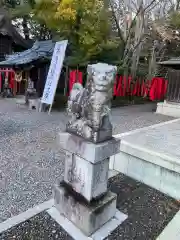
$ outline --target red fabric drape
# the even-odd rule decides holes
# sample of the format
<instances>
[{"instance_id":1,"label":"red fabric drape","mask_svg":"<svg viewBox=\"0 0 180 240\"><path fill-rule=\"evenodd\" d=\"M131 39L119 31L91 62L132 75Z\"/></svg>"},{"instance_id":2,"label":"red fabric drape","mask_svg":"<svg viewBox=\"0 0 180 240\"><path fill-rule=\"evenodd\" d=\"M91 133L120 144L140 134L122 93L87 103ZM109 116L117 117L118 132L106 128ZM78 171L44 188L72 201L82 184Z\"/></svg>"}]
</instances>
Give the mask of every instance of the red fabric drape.
<instances>
[{"instance_id":1,"label":"red fabric drape","mask_svg":"<svg viewBox=\"0 0 180 240\"><path fill-rule=\"evenodd\" d=\"M70 93L75 82L76 84L77 82L82 84L83 82L83 76L82 72L81 72L77 70L72 70L74 71L70 71L69 80L69 93Z\"/></svg>"},{"instance_id":2,"label":"red fabric drape","mask_svg":"<svg viewBox=\"0 0 180 240\"><path fill-rule=\"evenodd\" d=\"M10 73L9 71L9 75L10 81L9 86L13 91L14 86L14 82L15 78L14 80L15 76L14 78L14 73L12 70Z\"/></svg>"},{"instance_id":3,"label":"red fabric drape","mask_svg":"<svg viewBox=\"0 0 180 240\"><path fill-rule=\"evenodd\" d=\"M163 78L157 77L155 77L151 80L146 80L137 79L133 86L131 85L132 81L132 77L130 75L129 77L121 76L117 75L116 78L113 89L114 93L114 96L119 97L124 97L128 95L135 96L143 97L144 95L149 96L149 99L153 101L156 100L160 100L164 98L167 90L167 82L168 81ZM72 89L74 83L76 82L83 83L83 76L82 72L77 70L74 70L70 72L69 79L69 94Z\"/></svg>"},{"instance_id":4,"label":"red fabric drape","mask_svg":"<svg viewBox=\"0 0 180 240\"><path fill-rule=\"evenodd\" d=\"M4 73L5 78L8 78L9 82L9 88L13 89L14 88L15 74L14 70L12 69L7 68L4 68L0 69L0 83L2 86L2 73Z\"/></svg>"}]
</instances>

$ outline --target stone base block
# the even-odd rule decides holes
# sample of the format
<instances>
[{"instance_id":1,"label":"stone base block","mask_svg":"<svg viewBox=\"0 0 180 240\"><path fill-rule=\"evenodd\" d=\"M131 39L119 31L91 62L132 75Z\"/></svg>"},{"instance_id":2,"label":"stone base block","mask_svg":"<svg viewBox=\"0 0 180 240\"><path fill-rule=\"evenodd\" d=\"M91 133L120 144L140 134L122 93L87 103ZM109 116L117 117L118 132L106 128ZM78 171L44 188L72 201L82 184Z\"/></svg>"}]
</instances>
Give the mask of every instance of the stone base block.
<instances>
[{"instance_id":1,"label":"stone base block","mask_svg":"<svg viewBox=\"0 0 180 240\"><path fill-rule=\"evenodd\" d=\"M180 129L180 120L176 119L147 129L143 129L128 135L122 137L120 149L120 153L115 156L114 169L128 176L144 183L178 200L180 199L180 149L179 145Z\"/></svg>"},{"instance_id":2,"label":"stone base block","mask_svg":"<svg viewBox=\"0 0 180 240\"><path fill-rule=\"evenodd\" d=\"M153 188L178 200L180 199L180 173L170 170L168 165L172 165L175 170L179 166L174 163L173 164L168 160L163 159L159 154L142 149L138 149L134 148L134 153L129 154L125 152L121 152L115 157L115 161L114 166L116 170L132 178L144 183ZM128 148L132 151L131 147L128 144ZM141 157L137 157L137 155L141 155ZM142 157L143 154L146 158Z\"/></svg>"},{"instance_id":3,"label":"stone base block","mask_svg":"<svg viewBox=\"0 0 180 240\"><path fill-rule=\"evenodd\" d=\"M40 104L40 100L38 99L29 99L28 101L29 105L29 109L32 110L32 109L36 109L36 111L39 111Z\"/></svg>"},{"instance_id":4,"label":"stone base block","mask_svg":"<svg viewBox=\"0 0 180 240\"><path fill-rule=\"evenodd\" d=\"M109 235L120 225L126 220L128 216L121 212L117 210L115 216L112 218L94 233L89 237L87 236L78 228L70 221L62 215L60 215L58 210L54 207L51 208L46 211L50 214L50 215L74 240L107 240Z\"/></svg>"},{"instance_id":5,"label":"stone base block","mask_svg":"<svg viewBox=\"0 0 180 240\"><path fill-rule=\"evenodd\" d=\"M90 162L95 163L99 162L116 154L119 152L120 144L120 139L118 139L112 138L111 140L103 142L103 143L96 144L89 142L85 140L81 137L68 133L64 132L66 133L60 133L59 136L59 143L61 148L67 151L75 154L85 159Z\"/></svg>"},{"instance_id":6,"label":"stone base block","mask_svg":"<svg viewBox=\"0 0 180 240\"><path fill-rule=\"evenodd\" d=\"M75 191L84 196L87 200L88 201L90 201L103 194L107 191L108 174L109 166L109 159L106 159L102 161L95 164L93 164L78 156L70 153L66 154L65 164L65 168L64 181L70 185L71 185L74 190Z\"/></svg>"},{"instance_id":7,"label":"stone base block","mask_svg":"<svg viewBox=\"0 0 180 240\"><path fill-rule=\"evenodd\" d=\"M21 105L25 105L26 104L25 97L21 98L20 98L16 100L16 104Z\"/></svg>"},{"instance_id":8,"label":"stone base block","mask_svg":"<svg viewBox=\"0 0 180 240\"><path fill-rule=\"evenodd\" d=\"M169 116L175 117L179 118L180 116L180 104L178 103L174 103L163 101L165 102L159 103L157 105L156 113Z\"/></svg>"},{"instance_id":9,"label":"stone base block","mask_svg":"<svg viewBox=\"0 0 180 240\"><path fill-rule=\"evenodd\" d=\"M106 195L98 200L88 204L81 196L74 192L69 191L67 187L63 185L55 186L53 190L54 199L56 208L59 212L62 215L72 222L76 226L87 236L90 236L112 218L116 215L116 203L117 195L111 192L107 192Z\"/></svg>"}]
</instances>

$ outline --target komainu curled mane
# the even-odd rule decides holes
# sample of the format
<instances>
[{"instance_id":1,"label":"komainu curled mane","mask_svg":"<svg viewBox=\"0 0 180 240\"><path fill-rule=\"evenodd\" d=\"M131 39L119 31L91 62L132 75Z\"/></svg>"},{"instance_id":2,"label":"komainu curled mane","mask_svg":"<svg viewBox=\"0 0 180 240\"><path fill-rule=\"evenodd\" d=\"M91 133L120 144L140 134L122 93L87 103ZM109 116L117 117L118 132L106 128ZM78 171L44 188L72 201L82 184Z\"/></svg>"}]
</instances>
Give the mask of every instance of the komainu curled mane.
<instances>
[{"instance_id":1,"label":"komainu curled mane","mask_svg":"<svg viewBox=\"0 0 180 240\"><path fill-rule=\"evenodd\" d=\"M101 142L112 138L112 125L109 118L110 111L111 101L113 90L113 85L116 75L117 67L102 63L91 65L88 66L88 77L87 82L85 88L79 83L75 83L72 90L69 98L67 111L71 118L67 125L67 131L75 134L95 143Z\"/></svg>"}]
</instances>

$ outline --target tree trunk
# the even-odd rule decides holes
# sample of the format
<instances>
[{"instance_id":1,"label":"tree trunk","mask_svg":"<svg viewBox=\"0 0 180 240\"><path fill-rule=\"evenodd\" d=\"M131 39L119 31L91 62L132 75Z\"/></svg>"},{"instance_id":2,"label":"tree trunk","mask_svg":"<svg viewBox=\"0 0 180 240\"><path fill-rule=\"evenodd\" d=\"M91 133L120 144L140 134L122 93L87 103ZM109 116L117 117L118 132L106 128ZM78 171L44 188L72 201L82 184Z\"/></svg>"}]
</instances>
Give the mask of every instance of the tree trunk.
<instances>
[{"instance_id":1,"label":"tree trunk","mask_svg":"<svg viewBox=\"0 0 180 240\"><path fill-rule=\"evenodd\" d=\"M180 7L180 0L177 0L176 5L176 11L178 11Z\"/></svg>"},{"instance_id":2,"label":"tree trunk","mask_svg":"<svg viewBox=\"0 0 180 240\"><path fill-rule=\"evenodd\" d=\"M135 30L134 44L135 50L133 51L132 62L131 71L133 79L136 75L137 70L139 63L140 55L142 47L142 38L144 34L144 13L143 4L143 0L139 0L138 3L139 12L137 16Z\"/></svg>"},{"instance_id":3,"label":"tree trunk","mask_svg":"<svg viewBox=\"0 0 180 240\"><path fill-rule=\"evenodd\" d=\"M27 18L25 15L23 18L22 24L23 28L23 32L26 40L30 39L29 38L29 31Z\"/></svg>"}]
</instances>

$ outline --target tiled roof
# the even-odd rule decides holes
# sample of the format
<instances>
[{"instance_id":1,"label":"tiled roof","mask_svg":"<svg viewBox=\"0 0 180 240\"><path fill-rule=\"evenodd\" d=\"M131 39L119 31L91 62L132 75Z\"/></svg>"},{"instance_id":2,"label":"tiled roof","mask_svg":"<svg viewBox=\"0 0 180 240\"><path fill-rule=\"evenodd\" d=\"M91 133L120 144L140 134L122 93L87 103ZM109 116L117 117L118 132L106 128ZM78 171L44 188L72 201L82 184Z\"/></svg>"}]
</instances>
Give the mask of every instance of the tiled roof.
<instances>
[{"instance_id":1,"label":"tiled roof","mask_svg":"<svg viewBox=\"0 0 180 240\"><path fill-rule=\"evenodd\" d=\"M55 44L52 40L48 40L46 41L36 41L31 49L26 50L22 52L17 53L10 55L7 56L5 61L0 62L0 66L17 66L27 64L39 59L44 58L45 59L51 58L51 56L52 56Z\"/></svg>"}]
</instances>

